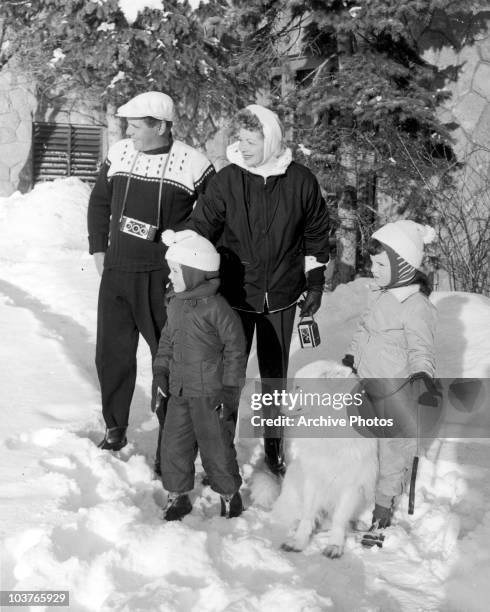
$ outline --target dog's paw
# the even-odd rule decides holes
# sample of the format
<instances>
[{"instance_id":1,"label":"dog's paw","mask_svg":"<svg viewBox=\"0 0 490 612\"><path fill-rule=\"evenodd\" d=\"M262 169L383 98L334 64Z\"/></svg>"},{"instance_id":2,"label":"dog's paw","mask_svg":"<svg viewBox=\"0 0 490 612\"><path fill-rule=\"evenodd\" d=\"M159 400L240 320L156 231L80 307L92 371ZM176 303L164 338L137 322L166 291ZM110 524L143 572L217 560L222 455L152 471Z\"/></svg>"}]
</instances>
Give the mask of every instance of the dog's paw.
<instances>
[{"instance_id":1,"label":"dog's paw","mask_svg":"<svg viewBox=\"0 0 490 612\"><path fill-rule=\"evenodd\" d=\"M289 552L300 552L304 550L307 546L309 541L309 533L307 536L297 531L288 536L285 541L281 546L282 549Z\"/></svg>"},{"instance_id":2,"label":"dog's paw","mask_svg":"<svg viewBox=\"0 0 490 612\"><path fill-rule=\"evenodd\" d=\"M344 546L342 545L328 544L322 552L322 554L329 558L340 558L342 555L344 550Z\"/></svg>"},{"instance_id":3,"label":"dog's paw","mask_svg":"<svg viewBox=\"0 0 490 612\"><path fill-rule=\"evenodd\" d=\"M295 547L292 543L288 542L283 542L285 543L281 544L281 549L287 552L301 552L301 549Z\"/></svg>"}]
</instances>

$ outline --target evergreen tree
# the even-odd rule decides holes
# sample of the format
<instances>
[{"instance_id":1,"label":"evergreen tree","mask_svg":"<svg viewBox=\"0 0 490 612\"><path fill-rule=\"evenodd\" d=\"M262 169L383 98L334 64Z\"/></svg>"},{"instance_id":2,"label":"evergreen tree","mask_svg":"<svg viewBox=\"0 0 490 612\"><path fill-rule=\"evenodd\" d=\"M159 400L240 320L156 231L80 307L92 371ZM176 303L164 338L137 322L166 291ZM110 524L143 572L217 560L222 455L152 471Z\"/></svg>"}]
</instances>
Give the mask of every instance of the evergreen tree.
<instances>
[{"instance_id":1,"label":"evergreen tree","mask_svg":"<svg viewBox=\"0 0 490 612\"><path fill-rule=\"evenodd\" d=\"M339 225L337 245L340 249L340 280L349 280L362 263L356 260L356 250L375 226L396 215L410 215L411 219L433 222L432 185L437 177L439 189L445 187L441 177L450 182L450 168L455 168L450 128L437 118L437 107L448 95L443 86L445 75L424 60L422 43L424 31L437 11L444 11L456 37L456 43L469 42L472 28L462 31L459 25L465 12L470 15L476 3L472 0L369 0L313 0L297 1L256 0L235 3L236 17L244 32L248 32L240 62L243 71L256 81L259 74L265 87L274 66L284 66L283 83L288 81L286 55L317 57L317 67L309 71L289 76L289 88L273 91L271 101L287 122L294 145L302 144L296 154L317 174L324 189L336 198L338 205L333 210ZM472 27L479 28L479 23L471 22Z\"/></svg>"},{"instance_id":2,"label":"evergreen tree","mask_svg":"<svg viewBox=\"0 0 490 612\"><path fill-rule=\"evenodd\" d=\"M144 8L133 23L128 23L116 0L93 1L89 0L3 0L0 13L2 51L0 64L14 59L39 83L39 94L48 98L72 95L99 100L103 106L112 108L121 104L134 95L143 91L156 90L168 93L176 102L178 118L177 129L186 139L202 144L216 131L219 122L242 94L244 85L226 71L236 41L229 37L218 38L215 24L222 19L224 8L214 0L194 12L187 1L165 0L161 10Z\"/></svg>"}]
</instances>

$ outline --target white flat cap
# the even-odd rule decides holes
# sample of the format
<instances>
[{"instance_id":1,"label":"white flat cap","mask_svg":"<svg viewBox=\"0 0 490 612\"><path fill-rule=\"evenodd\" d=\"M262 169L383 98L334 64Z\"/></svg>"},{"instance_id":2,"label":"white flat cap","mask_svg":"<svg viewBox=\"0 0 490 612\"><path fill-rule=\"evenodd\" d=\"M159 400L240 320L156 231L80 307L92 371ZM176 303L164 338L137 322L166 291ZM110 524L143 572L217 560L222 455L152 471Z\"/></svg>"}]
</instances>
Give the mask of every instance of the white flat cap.
<instances>
[{"instance_id":1,"label":"white flat cap","mask_svg":"<svg viewBox=\"0 0 490 612\"><path fill-rule=\"evenodd\" d=\"M116 114L118 117L135 118L152 117L159 120L174 121L174 104L172 99L166 94L159 92L147 92L136 96L120 107L118 109Z\"/></svg>"}]
</instances>

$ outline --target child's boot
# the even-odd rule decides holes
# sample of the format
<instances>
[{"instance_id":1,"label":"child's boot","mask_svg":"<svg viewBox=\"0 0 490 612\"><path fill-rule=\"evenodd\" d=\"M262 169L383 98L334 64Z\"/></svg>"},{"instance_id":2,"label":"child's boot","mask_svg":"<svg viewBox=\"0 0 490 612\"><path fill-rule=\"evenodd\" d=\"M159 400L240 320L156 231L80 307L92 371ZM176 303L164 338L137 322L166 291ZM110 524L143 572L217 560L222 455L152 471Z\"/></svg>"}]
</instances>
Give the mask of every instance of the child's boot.
<instances>
[{"instance_id":1,"label":"child's boot","mask_svg":"<svg viewBox=\"0 0 490 612\"><path fill-rule=\"evenodd\" d=\"M234 518L240 516L243 510L243 506L241 497L239 491L232 495L221 495L221 516L228 518Z\"/></svg>"},{"instance_id":2,"label":"child's boot","mask_svg":"<svg viewBox=\"0 0 490 612\"><path fill-rule=\"evenodd\" d=\"M126 427L115 427L111 428L107 428L104 439L98 444L98 448L105 450L117 451L123 448L127 443L126 433L127 429Z\"/></svg>"},{"instance_id":3,"label":"child's boot","mask_svg":"<svg viewBox=\"0 0 490 612\"><path fill-rule=\"evenodd\" d=\"M164 519L167 521L181 520L186 515L192 511L192 504L187 493L183 494L169 492L168 497L167 504L164 510Z\"/></svg>"},{"instance_id":4,"label":"child's boot","mask_svg":"<svg viewBox=\"0 0 490 612\"><path fill-rule=\"evenodd\" d=\"M392 507L388 508L375 503L375 508L373 512L372 524L368 531L363 536L361 541L362 545L369 548L375 546L382 548L385 537L384 530L391 525L391 520L393 511Z\"/></svg>"}]
</instances>

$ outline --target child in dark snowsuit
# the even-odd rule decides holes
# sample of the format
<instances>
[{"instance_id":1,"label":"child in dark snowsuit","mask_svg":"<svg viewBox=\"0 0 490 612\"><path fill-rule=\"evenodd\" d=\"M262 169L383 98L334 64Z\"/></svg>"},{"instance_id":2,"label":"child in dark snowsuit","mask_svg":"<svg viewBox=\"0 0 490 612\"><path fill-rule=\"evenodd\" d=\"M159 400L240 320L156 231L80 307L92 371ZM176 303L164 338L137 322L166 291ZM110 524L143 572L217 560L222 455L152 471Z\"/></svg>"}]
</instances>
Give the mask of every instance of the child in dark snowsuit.
<instances>
[{"instance_id":1,"label":"child in dark snowsuit","mask_svg":"<svg viewBox=\"0 0 490 612\"><path fill-rule=\"evenodd\" d=\"M198 447L211 488L221 495L221 515L230 518L242 514L242 503L239 491L241 483L234 444L234 438L240 392L245 377L246 361L244 332L239 318L222 296L216 294L218 287L219 254L209 241L189 229L178 233L168 230L162 235L162 241L169 246L166 255L170 270L169 278L173 286L167 308L167 322L163 330L153 368L152 409L166 409L161 449L162 484L169 494L164 516L165 520L179 520L193 509L188 493L194 488L195 460Z\"/></svg>"},{"instance_id":2,"label":"child in dark snowsuit","mask_svg":"<svg viewBox=\"0 0 490 612\"><path fill-rule=\"evenodd\" d=\"M419 269L423 260L424 246L434 238L434 229L408 220L401 220L382 227L373 234L369 246L375 285L371 294L369 307L362 318L350 349L343 362L357 370L368 396L373 389L378 399L374 403L379 417L392 417L395 425L378 440L379 462L379 474L375 495L375 505L371 533L364 536L363 545L380 545L384 538L383 529L390 525L393 509L403 490L416 449L418 430L417 399L423 392L435 398L437 392L433 379L435 370L434 337L436 321L436 310L429 300L430 289L426 277Z\"/></svg>"}]
</instances>

